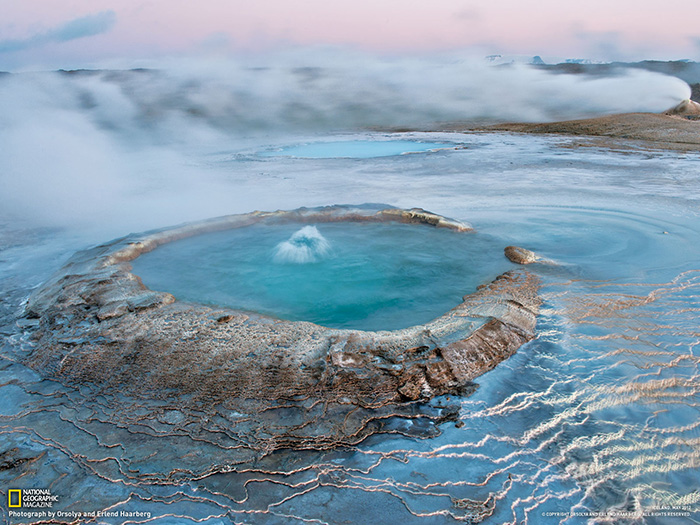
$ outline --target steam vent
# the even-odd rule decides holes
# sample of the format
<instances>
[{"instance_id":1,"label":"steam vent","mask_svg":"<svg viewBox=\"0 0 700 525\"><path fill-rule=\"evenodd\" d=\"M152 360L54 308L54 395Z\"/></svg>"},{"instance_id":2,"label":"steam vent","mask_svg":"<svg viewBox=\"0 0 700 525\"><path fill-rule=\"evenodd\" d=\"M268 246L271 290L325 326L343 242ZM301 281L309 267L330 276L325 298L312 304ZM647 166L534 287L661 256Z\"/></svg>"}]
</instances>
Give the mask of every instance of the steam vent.
<instances>
[{"instance_id":1,"label":"steam vent","mask_svg":"<svg viewBox=\"0 0 700 525\"><path fill-rule=\"evenodd\" d=\"M27 364L45 376L79 388L90 410L99 405L99 417L125 425L146 424L177 433L206 434L231 446L232 457L243 462L281 448L323 448L357 443L375 432L397 432L419 436L436 435L438 422L456 419L459 406L429 401L436 396L469 394L475 387L473 380L513 354L523 344L533 338L539 303L537 278L523 269L507 271L463 298L462 302L427 323L389 331L328 328L311 322L281 320L263 314L178 300L169 293L148 289L132 271L132 260L167 243L213 232L264 225L321 226L328 223L389 223L413 225L417 228L443 228L455 235L473 235L471 226L419 209L407 210L368 205L356 207L341 206L233 215L142 234L134 234L75 254L63 268L29 298L24 312L32 346Z\"/></svg>"}]
</instances>

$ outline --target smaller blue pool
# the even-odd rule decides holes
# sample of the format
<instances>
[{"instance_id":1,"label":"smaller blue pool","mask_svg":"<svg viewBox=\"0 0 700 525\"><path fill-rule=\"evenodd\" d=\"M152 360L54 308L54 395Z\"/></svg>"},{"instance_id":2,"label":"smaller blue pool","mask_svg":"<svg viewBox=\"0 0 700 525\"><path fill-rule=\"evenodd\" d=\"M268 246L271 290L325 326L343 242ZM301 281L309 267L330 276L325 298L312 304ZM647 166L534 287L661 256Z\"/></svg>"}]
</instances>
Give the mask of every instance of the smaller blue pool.
<instances>
[{"instance_id":1,"label":"smaller blue pool","mask_svg":"<svg viewBox=\"0 0 700 525\"><path fill-rule=\"evenodd\" d=\"M454 143L423 142L407 140L388 140L384 141L372 140L354 140L350 141L339 141L310 143L291 146L274 151L261 152L261 156L284 156L300 158L311 158L315 159L326 158L369 158L393 156L411 153L417 153L456 147Z\"/></svg>"}]
</instances>

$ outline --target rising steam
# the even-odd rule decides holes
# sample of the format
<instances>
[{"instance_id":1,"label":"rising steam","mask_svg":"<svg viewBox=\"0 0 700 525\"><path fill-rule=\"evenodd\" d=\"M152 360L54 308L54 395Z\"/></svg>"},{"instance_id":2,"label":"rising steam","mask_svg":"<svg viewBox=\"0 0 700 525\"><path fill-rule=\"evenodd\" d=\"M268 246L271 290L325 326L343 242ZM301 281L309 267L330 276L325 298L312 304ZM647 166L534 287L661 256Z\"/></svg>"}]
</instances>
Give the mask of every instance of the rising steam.
<instances>
[{"instance_id":1,"label":"rising steam","mask_svg":"<svg viewBox=\"0 0 700 525\"><path fill-rule=\"evenodd\" d=\"M21 73L0 76L0 210L50 223L134 216L138 198L151 215L163 214L163 225L174 219L166 215L172 211L202 207L200 217L209 214L222 193L215 188L206 188L199 159L205 151L235 151L247 136L274 136L287 139L298 134L376 128L412 127L426 130L441 123L465 121L551 121L619 112L667 110L690 96L689 86L679 79L645 71L630 71L605 78L554 74L524 66L489 66L480 60L409 58L390 60L344 53L326 54L308 51L261 61L176 61L151 70L117 71ZM236 210L227 196L226 212ZM249 196L239 196L246 203Z\"/></svg>"}]
</instances>

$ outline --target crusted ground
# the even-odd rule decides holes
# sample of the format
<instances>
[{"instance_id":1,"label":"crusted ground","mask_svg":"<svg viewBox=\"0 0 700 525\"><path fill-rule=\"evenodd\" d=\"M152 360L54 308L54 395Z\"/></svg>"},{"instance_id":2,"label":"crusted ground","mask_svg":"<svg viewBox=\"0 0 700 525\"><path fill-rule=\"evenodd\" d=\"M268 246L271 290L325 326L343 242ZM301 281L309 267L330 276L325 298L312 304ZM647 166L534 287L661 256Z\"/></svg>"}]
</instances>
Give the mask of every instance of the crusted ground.
<instances>
[{"instance_id":1,"label":"crusted ground","mask_svg":"<svg viewBox=\"0 0 700 525\"><path fill-rule=\"evenodd\" d=\"M266 221L402 221L469 232L469 226L420 210L333 207L313 210L238 215L120 239L75 255L59 273L31 296L24 315L34 324L31 335L34 345L26 363L46 376L84 387L101 401L112 398L117 417L130 421L158 416L143 409L142 400L150 400L184 415L177 425L196 426L198 419L218 417L224 430L246 450L272 450L283 447L323 447L355 443L376 432L395 431L418 434L434 432L434 426L416 421L438 422L456 417L455 407L435 407L425 403L436 396L467 393L474 389L473 380L513 354L522 344L533 338L539 303L537 278L523 270L507 273L465 298L461 304L425 325L395 331L375 332L331 329L306 322L290 322L244 312L176 301L172 295L147 289L130 270L129 261L165 242L206 231Z\"/></svg>"}]
</instances>

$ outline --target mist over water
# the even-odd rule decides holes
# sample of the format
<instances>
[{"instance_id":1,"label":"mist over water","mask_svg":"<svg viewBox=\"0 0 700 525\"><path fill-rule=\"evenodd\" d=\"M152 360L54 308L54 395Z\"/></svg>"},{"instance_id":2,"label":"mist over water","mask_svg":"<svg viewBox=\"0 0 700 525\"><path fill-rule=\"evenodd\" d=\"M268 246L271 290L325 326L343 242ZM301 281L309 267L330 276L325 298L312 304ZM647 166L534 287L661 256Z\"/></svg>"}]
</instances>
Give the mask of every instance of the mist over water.
<instances>
[{"instance_id":1,"label":"mist over water","mask_svg":"<svg viewBox=\"0 0 700 525\"><path fill-rule=\"evenodd\" d=\"M550 121L629 111L665 111L690 95L689 86L679 79L645 71L628 71L611 76L590 78L550 73L520 65L492 66L479 60L449 57L385 59L342 52L303 50L262 59L169 61L149 70L17 73L0 77L0 140L2 157L0 209L38 224L107 224L128 219L136 228L152 225L157 216L163 225L177 219L174 208L187 220L237 209L235 199L222 202L221 179L194 168L189 155L243 149L265 137L272 140L373 128L403 128L430 129L445 122Z\"/></svg>"}]
</instances>

